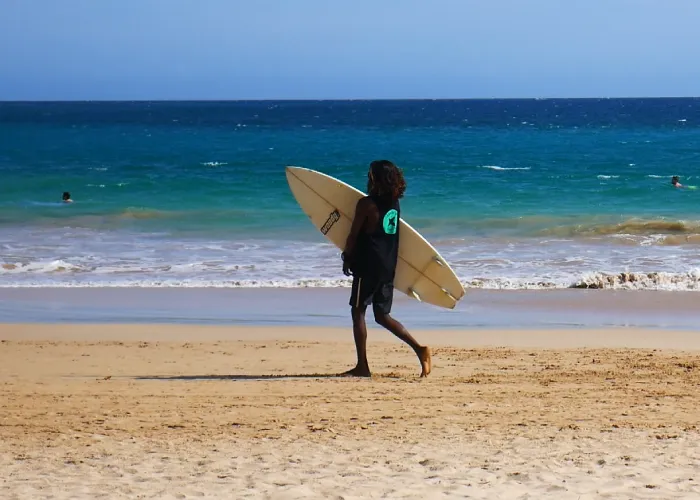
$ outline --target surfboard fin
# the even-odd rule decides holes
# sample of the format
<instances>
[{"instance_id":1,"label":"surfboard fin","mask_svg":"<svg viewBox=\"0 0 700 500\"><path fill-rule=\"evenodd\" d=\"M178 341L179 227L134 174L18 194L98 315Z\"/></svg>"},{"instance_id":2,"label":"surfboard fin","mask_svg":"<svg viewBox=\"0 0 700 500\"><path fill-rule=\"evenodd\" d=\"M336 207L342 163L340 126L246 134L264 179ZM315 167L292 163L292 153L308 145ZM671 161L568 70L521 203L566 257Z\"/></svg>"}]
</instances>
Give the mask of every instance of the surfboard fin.
<instances>
[{"instance_id":1,"label":"surfboard fin","mask_svg":"<svg viewBox=\"0 0 700 500\"><path fill-rule=\"evenodd\" d=\"M420 302L422 302L422 301L419 294L412 288L409 288L409 291L414 298Z\"/></svg>"},{"instance_id":2,"label":"surfboard fin","mask_svg":"<svg viewBox=\"0 0 700 500\"><path fill-rule=\"evenodd\" d=\"M444 288L441 287L442 292L444 293L454 301L457 302L457 299L448 291Z\"/></svg>"}]
</instances>

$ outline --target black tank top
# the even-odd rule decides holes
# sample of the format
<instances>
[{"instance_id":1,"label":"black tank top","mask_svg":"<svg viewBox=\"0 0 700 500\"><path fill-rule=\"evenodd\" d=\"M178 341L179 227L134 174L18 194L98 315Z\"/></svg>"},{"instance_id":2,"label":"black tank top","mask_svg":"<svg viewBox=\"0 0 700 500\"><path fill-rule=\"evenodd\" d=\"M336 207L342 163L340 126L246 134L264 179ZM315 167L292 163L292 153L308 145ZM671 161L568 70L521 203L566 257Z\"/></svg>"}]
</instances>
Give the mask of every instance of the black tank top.
<instances>
[{"instance_id":1,"label":"black tank top","mask_svg":"<svg viewBox=\"0 0 700 500\"><path fill-rule=\"evenodd\" d=\"M377 224L373 231L369 232L362 231L358 237L355 256L352 268L355 275L385 282L393 282L398 256L399 236L400 205L398 200L394 201L390 199L370 196L377 206L379 217Z\"/></svg>"}]
</instances>

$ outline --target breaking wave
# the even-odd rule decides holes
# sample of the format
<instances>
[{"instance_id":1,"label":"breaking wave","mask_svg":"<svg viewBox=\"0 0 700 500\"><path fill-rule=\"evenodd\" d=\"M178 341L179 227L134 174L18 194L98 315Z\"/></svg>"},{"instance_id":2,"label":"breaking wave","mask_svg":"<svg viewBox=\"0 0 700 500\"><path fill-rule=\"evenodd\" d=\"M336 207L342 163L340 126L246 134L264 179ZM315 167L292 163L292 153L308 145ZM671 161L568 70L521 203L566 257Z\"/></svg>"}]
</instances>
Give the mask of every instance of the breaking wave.
<instances>
[{"instance_id":1,"label":"breaking wave","mask_svg":"<svg viewBox=\"0 0 700 500\"><path fill-rule=\"evenodd\" d=\"M47 273L61 273L80 272L84 270L81 266L69 263L62 260L58 259L56 260L41 262L32 262L24 264L18 263L6 263L0 264L0 274L38 273L42 274Z\"/></svg>"},{"instance_id":2,"label":"breaking wave","mask_svg":"<svg viewBox=\"0 0 700 500\"><path fill-rule=\"evenodd\" d=\"M557 279L517 278L500 277L461 279L464 289L509 290L545 290L568 289L620 290L681 291L700 291L700 270L695 269L684 273L650 272L632 272L610 273L601 272L587 273L582 276ZM68 288L284 288L291 289L314 288L348 288L351 283L350 279L344 278L333 279L329 278L317 279L310 278L290 279L243 279L237 280L215 279L161 278L150 276L142 278L119 278L102 280L88 279L61 280L57 281L35 280L26 280L15 282L7 280L0 282L0 288L36 288L45 287ZM37 273L79 272L81 270L61 262L56 262L49 266L33 270ZM12 272L14 269L3 266L5 272ZM30 270L25 267L23 271Z\"/></svg>"},{"instance_id":3,"label":"breaking wave","mask_svg":"<svg viewBox=\"0 0 700 500\"><path fill-rule=\"evenodd\" d=\"M550 236L600 236L623 235L664 235L668 234L685 235L700 235L700 222L696 221L668 220L655 220L630 219L617 223L596 223L566 224L542 229L539 234Z\"/></svg>"},{"instance_id":4,"label":"breaking wave","mask_svg":"<svg viewBox=\"0 0 700 500\"><path fill-rule=\"evenodd\" d=\"M570 286L570 288L601 289L628 290L656 290L679 291L695 291L700 290L700 270L694 270L686 273L675 273L657 272L643 273L625 272L617 274L593 273L585 276Z\"/></svg>"},{"instance_id":5,"label":"breaking wave","mask_svg":"<svg viewBox=\"0 0 700 500\"><path fill-rule=\"evenodd\" d=\"M501 278L475 279L464 281L463 285L467 288L501 290L536 290L561 289L631 290L678 291L700 291L700 270L693 270L685 273L649 272L631 272L611 273L599 272L587 273L569 280L544 280L521 278L512 279Z\"/></svg>"}]
</instances>

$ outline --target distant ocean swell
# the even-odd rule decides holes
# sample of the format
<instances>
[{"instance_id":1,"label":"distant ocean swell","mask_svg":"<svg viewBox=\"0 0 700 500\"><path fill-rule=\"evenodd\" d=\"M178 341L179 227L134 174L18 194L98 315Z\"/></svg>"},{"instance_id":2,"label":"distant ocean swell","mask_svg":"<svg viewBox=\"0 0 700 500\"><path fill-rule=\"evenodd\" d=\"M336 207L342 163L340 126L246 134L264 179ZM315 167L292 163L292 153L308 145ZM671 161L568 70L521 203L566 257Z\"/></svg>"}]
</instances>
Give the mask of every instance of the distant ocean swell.
<instances>
[{"instance_id":1,"label":"distant ocean swell","mask_svg":"<svg viewBox=\"0 0 700 500\"><path fill-rule=\"evenodd\" d=\"M28 210L4 208L0 204L0 228L44 229L111 230L127 229L134 231L151 232L155 229L175 235L180 231L195 230L212 238L230 238L241 233L241 228L277 240L281 233L285 239L291 234L303 234L305 240L319 236L296 206L290 210L271 209L267 210L228 207L190 210L153 209L138 207L121 207L115 210L86 210L67 215L65 210L44 210L40 205L33 214L33 219L28 219ZM656 218L602 214L594 215L530 215L501 217L458 213L446 215L441 211L435 214L408 216L407 221L432 242L451 239L470 238L476 236L538 238L544 237L585 238L612 237L609 241L616 244L615 238L622 236L654 236L650 239L635 239L640 244L680 245L687 244L700 244L700 220L695 218Z\"/></svg>"}]
</instances>

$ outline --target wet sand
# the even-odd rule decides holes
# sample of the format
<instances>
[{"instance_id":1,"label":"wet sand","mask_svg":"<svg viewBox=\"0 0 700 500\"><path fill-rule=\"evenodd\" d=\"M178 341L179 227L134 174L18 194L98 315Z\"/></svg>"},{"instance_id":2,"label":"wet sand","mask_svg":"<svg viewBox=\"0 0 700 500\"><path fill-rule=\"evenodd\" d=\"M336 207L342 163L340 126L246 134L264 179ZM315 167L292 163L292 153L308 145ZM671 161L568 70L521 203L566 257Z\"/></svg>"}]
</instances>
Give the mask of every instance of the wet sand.
<instances>
[{"instance_id":1,"label":"wet sand","mask_svg":"<svg viewBox=\"0 0 700 500\"><path fill-rule=\"evenodd\" d=\"M418 379L419 366L411 351L382 331L370 331L369 360L375 375L369 381L332 376L354 365L354 350L348 329L269 327L223 327L184 325L66 325L0 324L0 498L447 498L694 498L700 495L700 411L700 333L634 329L529 331L521 330L413 331L418 340L434 347L434 369L429 379Z\"/></svg>"},{"instance_id":2,"label":"wet sand","mask_svg":"<svg viewBox=\"0 0 700 500\"><path fill-rule=\"evenodd\" d=\"M347 327L349 320L349 289L345 288L115 288L0 288L0 323L38 322L71 324L76 323L143 323L300 326ZM393 313L411 329L455 330L459 331L483 328L496 329L558 329L627 327L668 330L696 330L700 322L700 312L697 307L697 292L586 290L469 290L453 311L419 303L400 293L395 294Z\"/></svg>"}]
</instances>

